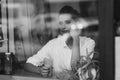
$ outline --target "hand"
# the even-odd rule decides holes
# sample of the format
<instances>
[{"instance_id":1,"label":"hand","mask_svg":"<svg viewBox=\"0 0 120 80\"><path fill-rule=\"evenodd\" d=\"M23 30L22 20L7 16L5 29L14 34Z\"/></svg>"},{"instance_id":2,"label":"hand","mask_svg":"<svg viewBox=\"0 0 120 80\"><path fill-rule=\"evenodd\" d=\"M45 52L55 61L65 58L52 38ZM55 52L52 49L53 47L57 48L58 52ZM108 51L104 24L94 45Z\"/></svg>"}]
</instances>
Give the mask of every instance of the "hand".
<instances>
[{"instance_id":1,"label":"hand","mask_svg":"<svg viewBox=\"0 0 120 80\"><path fill-rule=\"evenodd\" d=\"M73 38L80 35L82 31L82 29L88 27L90 24L88 21L82 18L80 20L71 24L71 29L70 33Z\"/></svg>"},{"instance_id":2,"label":"hand","mask_svg":"<svg viewBox=\"0 0 120 80\"><path fill-rule=\"evenodd\" d=\"M52 70L51 71L52 67L52 61L49 59L45 58L44 60L44 64L41 68L41 75L44 77L49 77L49 73L50 74Z\"/></svg>"},{"instance_id":3,"label":"hand","mask_svg":"<svg viewBox=\"0 0 120 80\"><path fill-rule=\"evenodd\" d=\"M71 27L70 33L71 37L76 38L74 37L79 37L79 36L81 33L81 29L77 27L79 26L76 24L72 24ZM81 26L82 28L82 25Z\"/></svg>"},{"instance_id":4,"label":"hand","mask_svg":"<svg viewBox=\"0 0 120 80\"><path fill-rule=\"evenodd\" d=\"M51 70L49 70L51 69L46 66L44 66L40 68L40 73L42 76L43 77L49 77L49 74Z\"/></svg>"}]
</instances>

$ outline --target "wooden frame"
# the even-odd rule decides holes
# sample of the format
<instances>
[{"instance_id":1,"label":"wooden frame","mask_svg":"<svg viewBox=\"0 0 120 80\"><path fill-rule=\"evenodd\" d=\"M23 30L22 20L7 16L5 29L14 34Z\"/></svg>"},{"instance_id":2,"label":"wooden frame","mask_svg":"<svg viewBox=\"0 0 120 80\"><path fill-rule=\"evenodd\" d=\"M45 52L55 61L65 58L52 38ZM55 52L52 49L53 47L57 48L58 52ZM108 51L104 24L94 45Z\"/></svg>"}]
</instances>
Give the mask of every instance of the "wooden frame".
<instances>
[{"instance_id":1,"label":"wooden frame","mask_svg":"<svg viewBox=\"0 0 120 80\"><path fill-rule=\"evenodd\" d=\"M99 14L100 26L100 30L99 28L100 32L99 44L100 48L100 56L101 66L100 64L101 68L101 75L100 80L114 80L114 74L115 76L114 67L114 33L113 29L114 31L113 26L113 0L99 0Z\"/></svg>"},{"instance_id":2,"label":"wooden frame","mask_svg":"<svg viewBox=\"0 0 120 80\"><path fill-rule=\"evenodd\" d=\"M1 19L1 24L0 25L2 26L0 26L2 29L3 34L2 47L0 47L0 52L8 52L8 41L7 37L8 39L7 32L7 22L8 24L6 17L7 19L7 10L5 6L3 5L6 5L6 0L1 0L1 11L0 11L3 18L4 15L4 19Z\"/></svg>"}]
</instances>

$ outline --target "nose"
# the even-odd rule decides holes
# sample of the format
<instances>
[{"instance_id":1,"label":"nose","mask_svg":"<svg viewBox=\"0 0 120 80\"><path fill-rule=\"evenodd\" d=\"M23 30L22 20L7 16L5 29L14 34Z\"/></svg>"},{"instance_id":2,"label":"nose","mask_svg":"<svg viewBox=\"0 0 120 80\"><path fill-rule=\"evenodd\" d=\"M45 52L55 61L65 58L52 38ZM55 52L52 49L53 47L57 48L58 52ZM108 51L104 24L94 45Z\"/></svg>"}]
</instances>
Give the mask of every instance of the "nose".
<instances>
[{"instance_id":1,"label":"nose","mask_svg":"<svg viewBox=\"0 0 120 80\"><path fill-rule=\"evenodd\" d=\"M63 23L62 26L64 29L66 27L65 23Z\"/></svg>"}]
</instances>

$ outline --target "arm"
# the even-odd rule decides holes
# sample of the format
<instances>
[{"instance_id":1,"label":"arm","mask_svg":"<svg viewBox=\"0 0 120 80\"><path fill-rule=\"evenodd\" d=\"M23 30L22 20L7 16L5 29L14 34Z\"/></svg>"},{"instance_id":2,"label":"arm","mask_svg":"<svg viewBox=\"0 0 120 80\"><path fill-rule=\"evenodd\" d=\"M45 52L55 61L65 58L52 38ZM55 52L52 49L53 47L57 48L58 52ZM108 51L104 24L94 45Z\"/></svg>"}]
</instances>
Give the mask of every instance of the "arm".
<instances>
[{"instance_id":1,"label":"arm","mask_svg":"<svg viewBox=\"0 0 120 80\"><path fill-rule=\"evenodd\" d=\"M33 64L29 63L25 63L24 68L26 71L34 73L40 74L41 70L40 67L34 66Z\"/></svg>"},{"instance_id":2,"label":"arm","mask_svg":"<svg viewBox=\"0 0 120 80\"><path fill-rule=\"evenodd\" d=\"M73 39L72 53L71 60L71 66L72 70L75 70L76 68L77 63L80 59L80 52L79 39L79 35L81 31L80 29L74 29L76 30L71 30L71 32L70 33Z\"/></svg>"},{"instance_id":3,"label":"arm","mask_svg":"<svg viewBox=\"0 0 120 80\"><path fill-rule=\"evenodd\" d=\"M24 66L24 69L29 72L37 73L43 75L41 76L48 75L50 67L52 67L52 63L50 57L48 55L50 54L47 54L51 52L48 50L51 50L50 47L51 49L50 45L51 47L51 42L49 42L39 51L38 52L38 53L29 58L28 59Z\"/></svg>"},{"instance_id":4,"label":"arm","mask_svg":"<svg viewBox=\"0 0 120 80\"><path fill-rule=\"evenodd\" d=\"M24 68L26 71L34 73L39 74L43 77L49 77L49 75L52 75L48 73L50 73L50 68L49 68L45 66L39 67L32 65L34 64L29 63L25 63Z\"/></svg>"},{"instance_id":5,"label":"arm","mask_svg":"<svg viewBox=\"0 0 120 80\"><path fill-rule=\"evenodd\" d=\"M76 69L77 63L80 59L80 54L79 41L79 37L74 37L73 40L72 55L71 60L71 64L72 70Z\"/></svg>"},{"instance_id":6,"label":"arm","mask_svg":"<svg viewBox=\"0 0 120 80\"><path fill-rule=\"evenodd\" d=\"M79 41L79 36L81 33L81 29L79 29L75 28L77 29L72 29L70 32L71 37L72 35L73 41L72 52L71 63L71 67L74 68L77 64L77 63L80 59L80 48L79 43L80 39ZM85 27L89 26L87 25L98 24L98 21L96 20L92 20L90 23L86 21L83 19L83 21L82 19L80 23L84 25L84 27ZM90 46L89 44L88 48L90 52L94 50L94 42L90 42ZM91 43L92 43L92 44L91 45ZM86 53L85 52L85 54L86 54Z\"/></svg>"}]
</instances>

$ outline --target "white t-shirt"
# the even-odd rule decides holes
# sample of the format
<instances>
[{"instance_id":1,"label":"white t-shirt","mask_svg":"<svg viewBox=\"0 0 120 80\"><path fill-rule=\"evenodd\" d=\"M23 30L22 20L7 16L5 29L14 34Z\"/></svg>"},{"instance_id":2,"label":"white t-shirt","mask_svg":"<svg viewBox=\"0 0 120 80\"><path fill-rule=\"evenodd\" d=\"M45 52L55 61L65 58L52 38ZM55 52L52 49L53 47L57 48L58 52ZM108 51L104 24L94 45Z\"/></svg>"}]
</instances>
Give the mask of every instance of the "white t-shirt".
<instances>
[{"instance_id":1,"label":"white t-shirt","mask_svg":"<svg viewBox=\"0 0 120 80\"><path fill-rule=\"evenodd\" d=\"M28 58L27 63L30 63L36 66L40 66L42 61L45 59L43 58L47 58L51 60L52 60L53 64L53 70L56 72L62 72L64 70L71 70L71 66L70 64L71 60L72 50L66 45L65 41L65 37L64 35L62 36L58 36L58 38L56 38L52 40L51 40L41 49L37 52L38 53L32 56L33 57ZM94 40L93 40L90 38L84 37L80 37L80 55L83 56L87 56L88 54L89 53L93 51L94 51L95 44ZM93 54L91 57L92 59Z\"/></svg>"}]
</instances>

